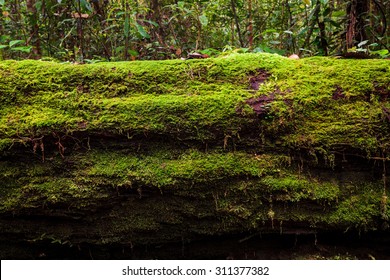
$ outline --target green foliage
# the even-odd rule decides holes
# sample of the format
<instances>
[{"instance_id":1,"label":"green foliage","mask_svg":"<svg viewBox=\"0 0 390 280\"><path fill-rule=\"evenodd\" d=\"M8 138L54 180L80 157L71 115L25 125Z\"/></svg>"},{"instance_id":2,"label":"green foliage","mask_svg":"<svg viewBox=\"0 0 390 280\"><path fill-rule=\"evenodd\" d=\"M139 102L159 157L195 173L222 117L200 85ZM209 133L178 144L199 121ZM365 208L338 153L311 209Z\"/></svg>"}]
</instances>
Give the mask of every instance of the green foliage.
<instances>
[{"instance_id":1,"label":"green foliage","mask_svg":"<svg viewBox=\"0 0 390 280\"><path fill-rule=\"evenodd\" d=\"M0 45L0 50L3 49L9 49L9 50L14 52L18 51L27 53L31 52L32 47L30 46L16 46L25 42L22 40L12 40L10 41L9 41L8 45ZM0 41L0 43L5 43L1 41L5 41L7 37L5 36L4 35Z\"/></svg>"},{"instance_id":2,"label":"green foliage","mask_svg":"<svg viewBox=\"0 0 390 280\"><path fill-rule=\"evenodd\" d=\"M54 0L40 1L36 0L26 1L17 0L0 3L0 54L3 59L13 59L53 57L62 61L106 60L165 59L183 57L194 51L215 49L221 52L228 46L233 49L246 48L250 51L278 53L284 55L299 53L304 56L337 54L354 48L363 49L358 45L365 41L370 47L370 52L381 58L388 58L389 44L389 30L386 26L386 20L389 16L389 1L363 1L356 7L353 1L303 1L299 0L287 1L268 0L264 1L221 0L205 1L136 1L130 0L120 1ZM8 45L13 41L19 41L20 45L13 48ZM359 15L354 22L348 19L353 15Z\"/></svg>"}]
</instances>

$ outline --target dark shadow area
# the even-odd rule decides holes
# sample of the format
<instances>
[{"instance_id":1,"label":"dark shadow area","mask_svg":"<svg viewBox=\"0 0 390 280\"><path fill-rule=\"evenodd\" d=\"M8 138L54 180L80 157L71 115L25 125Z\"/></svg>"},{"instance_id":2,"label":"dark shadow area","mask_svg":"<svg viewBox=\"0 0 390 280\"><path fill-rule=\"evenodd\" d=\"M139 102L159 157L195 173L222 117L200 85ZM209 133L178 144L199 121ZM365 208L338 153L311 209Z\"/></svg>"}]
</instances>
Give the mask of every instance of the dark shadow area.
<instances>
[{"instance_id":1,"label":"dark shadow area","mask_svg":"<svg viewBox=\"0 0 390 280\"><path fill-rule=\"evenodd\" d=\"M181 242L152 245L125 246L113 244L104 246L100 245L82 244L78 246L70 246L66 244L59 244L54 242L18 243L1 242L1 259L85 259L100 260L109 259L113 260L128 259L140 260L145 259L160 259L164 260L179 259L221 259L239 259L280 260L307 259L315 260L328 259L343 260L347 259L378 260L390 260L390 235L383 233L361 233L357 232L345 233L334 232L332 233L306 234L288 234L284 235L256 233L248 236L240 235L222 236L218 238L214 238L193 240L185 239Z\"/></svg>"}]
</instances>

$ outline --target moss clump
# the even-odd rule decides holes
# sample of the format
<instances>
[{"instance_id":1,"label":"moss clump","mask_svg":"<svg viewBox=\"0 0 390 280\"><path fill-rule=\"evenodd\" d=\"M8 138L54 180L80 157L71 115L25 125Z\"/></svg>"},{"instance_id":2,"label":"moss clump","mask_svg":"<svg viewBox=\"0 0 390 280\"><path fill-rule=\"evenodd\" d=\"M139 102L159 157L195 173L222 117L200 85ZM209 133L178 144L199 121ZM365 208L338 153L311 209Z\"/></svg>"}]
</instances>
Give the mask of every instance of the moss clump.
<instances>
[{"instance_id":1,"label":"moss clump","mask_svg":"<svg viewBox=\"0 0 390 280\"><path fill-rule=\"evenodd\" d=\"M1 96L0 133L3 150L7 143L48 135L53 132L72 133L79 131L135 135L153 134L170 135L182 139L211 142L216 141L222 142L225 136L243 136L253 129L259 129L258 136L268 138L278 137L283 145L295 147L312 147L325 146L332 149L341 144L372 153L379 153L378 147L387 150L388 126L384 120L383 107L387 106L387 100L390 84L388 77L389 63L383 60L361 61L341 60L326 58L316 58L294 61L275 55L251 55L247 54L200 61L172 61L121 63L105 63L93 65L67 65L48 62L25 61L21 62L1 62L0 73L2 79ZM274 102L266 105L272 108L260 123L245 101L254 96L249 86L249 78L260 70L269 72L271 76L259 89L255 96L275 93Z\"/></svg>"},{"instance_id":2,"label":"moss clump","mask_svg":"<svg viewBox=\"0 0 390 280\"><path fill-rule=\"evenodd\" d=\"M373 229L383 228L390 209L389 200L383 199L389 191L383 183L387 177L390 136L389 126L390 62L383 60L358 61L327 58L313 58L293 61L277 55L263 54L243 54L204 60L104 63L92 65L73 65L33 61L0 61L0 214L0 231L6 234L21 233L24 240L34 240L43 235L73 243L151 243L180 240L185 236L216 235L253 231L313 230L358 228ZM24 217L35 216L34 222Z\"/></svg>"},{"instance_id":3,"label":"moss clump","mask_svg":"<svg viewBox=\"0 0 390 280\"><path fill-rule=\"evenodd\" d=\"M276 194L274 199L276 200L296 202L303 200L313 200L327 202L335 202L341 194L339 185L329 182L320 182L314 179L310 180L307 178L293 174L279 177L265 177L262 181L263 184L268 187L269 191Z\"/></svg>"},{"instance_id":4,"label":"moss clump","mask_svg":"<svg viewBox=\"0 0 390 280\"><path fill-rule=\"evenodd\" d=\"M123 180L123 184L134 185L132 184L160 187L168 187L179 186L184 183L191 184L211 183L229 178L237 178L244 177L257 178L264 176L264 174L276 173L283 162L285 158L278 156L263 155L255 157L242 152L230 153L222 153L210 152L205 154L196 150L189 150L172 158L170 151L160 151L155 154L149 155L144 155L105 153L93 153L88 161L92 164L85 173L85 176L105 178L109 185L111 179L117 178Z\"/></svg>"}]
</instances>

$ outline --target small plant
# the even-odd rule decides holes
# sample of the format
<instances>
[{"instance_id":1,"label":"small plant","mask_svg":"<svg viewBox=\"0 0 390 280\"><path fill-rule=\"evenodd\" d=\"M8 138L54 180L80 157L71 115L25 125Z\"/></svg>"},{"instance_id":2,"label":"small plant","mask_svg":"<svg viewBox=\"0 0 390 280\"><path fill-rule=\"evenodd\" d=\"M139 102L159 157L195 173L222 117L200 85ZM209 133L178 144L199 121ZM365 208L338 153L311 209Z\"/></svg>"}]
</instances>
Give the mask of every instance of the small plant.
<instances>
[{"instance_id":1,"label":"small plant","mask_svg":"<svg viewBox=\"0 0 390 280\"><path fill-rule=\"evenodd\" d=\"M389 50L385 49L376 50L372 50L372 48L375 48L379 46L377 43L374 43L367 45L368 44L368 40L366 40L361 42L355 47L348 49L348 52L357 53L362 53L383 59L390 57L390 55Z\"/></svg>"},{"instance_id":2,"label":"small plant","mask_svg":"<svg viewBox=\"0 0 390 280\"><path fill-rule=\"evenodd\" d=\"M10 40L8 44L4 44L3 40L4 42L7 37L7 36L1 36L0 39L0 43L2 43L0 46L0 50L7 49L8 49L15 52L17 51L25 53L30 53L32 49L32 47L30 46L20 46L20 45L25 43L24 40Z\"/></svg>"}]
</instances>

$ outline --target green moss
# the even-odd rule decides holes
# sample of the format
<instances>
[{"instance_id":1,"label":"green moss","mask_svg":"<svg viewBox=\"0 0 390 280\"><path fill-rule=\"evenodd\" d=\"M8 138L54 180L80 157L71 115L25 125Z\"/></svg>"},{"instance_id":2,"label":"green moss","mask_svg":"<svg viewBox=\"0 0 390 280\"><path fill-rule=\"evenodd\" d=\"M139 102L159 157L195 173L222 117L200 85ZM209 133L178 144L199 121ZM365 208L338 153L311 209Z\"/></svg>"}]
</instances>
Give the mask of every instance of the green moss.
<instances>
[{"instance_id":1,"label":"green moss","mask_svg":"<svg viewBox=\"0 0 390 280\"><path fill-rule=\"evenodd\" d=\"M110 131L114 133L137 135L151 133L175 135L181 139L204 141L223 141L224 135L238 134L254 126L264 128L258 133L266 137L279 137L284 146L303 147L323 146L334 149L338 144L348 145L369 153L378 153L378 146L387 147L388 127L383 121L382 107L388 103L381 92L389 89L389 62L384 60L361 61L341 60L326 58L315 58L292 61L276 55L265 55L237 54L230 56L206 60L117 63L104 63L93 65L68 65L49 62L24 61L20 62L1 62L0 72L2 77L0 127L0 134L4 143L9 143L19 137L41 136L60 131L67 133L78 131ZM251 107L241 105L254 93L249 87L248 77L255 76L258 69L268 70L272 75L256 95L280 92L272 104L272 112L259 124L254 114L250 114ZM337 90L343 96L334 101L333 96Z\"/></svg>"},{"instance_id":2,"label":"green moss","mask_svg":"<svg viewBox=\"0 0 390 280\"><path fill-rule=\"evenodd\" d=\"M247 154L238 152L234 153L209 153L205 154L195 150L189 150L175 158L170 157L168 153L161 155L161 151L157 154L147 156L130 154L126 155L113 153L93 153L89 161L92 167L87 168L86 176L106 178L106 184L110 184L111 178L120 178L123 184L127 184L131 186L132 184L161 187L165 186L169 187L185 183L189 184L210 183L217 181L246 176L258 178L270 173L279 172L278 168L284 163L284 157L272 157L267 155L254 157ZM119 181L115 181L116 186Z\"/></svg>"},{"instance_id":3,"label":"green moss","mask_svg":"<svg viewBox=\"0 0 390 280\"><path fill-rule=\"evenodd\" d=\"M178 61L146 61L76 65L34 61L0 61L0 211L2 215L67 215L95 226L84 236L99 236L97 243L126 242L134 239L144 243L181 238L184 233L215 235L267 228L271 230L289 223L308 227L332 227L344 230L350 227L378 228L389 214L389 202L383 199L383 182L376 182L382 167L374 159L383 164L389 152L389 120L390 62L385 60L356 61L327 58L313 58L294 61L277 55L263 54L238 54L214 59ZM62 233L54 226L46 231L55 239L83 242L79 234ZM257 90L252 89L250 81L266 70L271 76ZM336 169L343 174L352 174L344 178L338 173L331 173ZM362 176L353 176L357 165ZM0 226L9 230L10 226L0 222Z\"/></svg>"},{"instance_id":4,"label":"green moss","mask_svg":"<svg viewBox=\"0 0 390 280\"><path fill-rule=\"evenodd\" d=\"M374 228L376 227L376 221L380 219L381 206L381 202L383 191L383 182L373 182L361 183L357 182L353 185L347 186L344 189L344 193L335 210L328 217L328 222L336 225L343 224L348 224L352 226L365 228L369 227ZM388 206L388 202L386 202Z\"/></svg>"},{"instance_id":5,"label":"green moss","mask_svg":"<svg viewBox=\"0 0 390 280\"><path fill-rule=\"evenodd\" d=\"M264 178L261 182L268 188L270 192L276 194L274 199L278 200L287 201L297 202L303 200L312 200L322 202L336 202L336 201L340 195L340 186L336 184L329 182L319 182L314 179L309 179L302 176L294 175L286 175L288 176L274 177L268 177Z\"/></svg>"}]
</instances>

